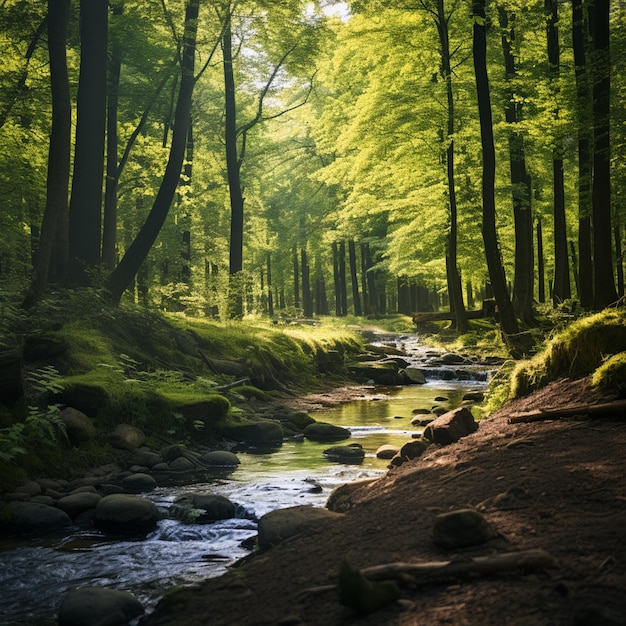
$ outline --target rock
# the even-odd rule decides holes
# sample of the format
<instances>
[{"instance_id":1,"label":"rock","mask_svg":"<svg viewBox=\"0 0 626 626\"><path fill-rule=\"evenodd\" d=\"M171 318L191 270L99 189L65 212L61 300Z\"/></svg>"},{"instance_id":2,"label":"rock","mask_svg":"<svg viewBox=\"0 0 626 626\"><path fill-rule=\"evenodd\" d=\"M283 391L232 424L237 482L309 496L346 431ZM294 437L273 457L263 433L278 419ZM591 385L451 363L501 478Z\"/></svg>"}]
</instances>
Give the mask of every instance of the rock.
<instances>
[{"instance_id":1,"label":"rock","mask_svg":"<svg viewBox=\"0 0 626 626\"><path fill-rule=\"evenodd\" d=\"M135 465L150 468L163 461L163 457L159 454L146 449L142 449L134 452L127 462L131 465Z\"/></svg>"},{"instance_id":2,"label":"rock","mask_svg":"<svg viewBox=\"0 0 626 626\"><path fill-rule=\"evenodd\" d=\"M471 412L465 407L460 407L442 415L428 425L424 431L423 437L434 443L444 445L448 445L476 431L478 427Z\"/></svg>"},{"instance_id":3,"label":"rock","mask_svg":"<svg viewBox=\"0 0 626 626\"><path fill-rule=\"evenodd\" d=\"M180 457L185 455L186 449L183 445L177 444L172 444L174 445L167 446L161 449L160 453L163 458L164 462L170 463Z\"/></svg>"},{"instance_id":4,"label":"rock","mask_svg":"<svg viewBox=\"0 0 626 626\"><path fill-rule=\"evenodd\" d=\"M416 408L412 410L412 414L415 415L425 415L430 413L431 412L429 409L421 408Z\"/></svg>"},{"instance_id":5,"label":"rock","mask_svg":"<svg viewBox=\"0 0 626 626\"><path fill-rule=\"evenodd\" d=\"M324 422L316 422L306 427L303 432L304 436L308 439L319 442L330 442L348 439L351 437L351 433L348 429Z\"/></svg>"},{"instance_id":6,"label":"rock","mask_svg":"<svg viewBox=\"0 0 626 626\"><path fill-rule=\"evenodd\" d=\"M175 518L186 522L207 523L219 520L230 519L235 517L236 509L235 505L224 496L207 493L197 493L193 494L187 494L177 498L170 512Z\"/></svg>"},{"instance_id":7,"label":"rock","mask_svg":"<svg viewBox=\"0 0 626 626\"><path fill-rule=\"evenodd\" d=\"M140 493L150 491L156 488L157 484L153 477L144 473L134 473L122 479L120 484L125 491L129 493Z\"/></svg>"},{"instance_id":8,"label":"rock","mask_svg":"<svg viewBox=\"0 0 626 626\"><path fill-rule=\"evenodd\" d=\"M348 510L352 505L351 498L354 493L361 488L369 485L380 479L377 478L369 478L346 483L335 488L331 493L326 504L326 508L331 511L342 513Z\"/></svg>"},{"instance_id":9,"label":"rock","mask_svg":"<svg viewBox=\"0 0 626 626\"><path fill-rule=\"evenodd\" d=\"M220 467L235 467L241 464L237 455L229 451L219 450L204 453L200 458L203 463L209 466Z\"/></svg>"},{"instance_id":10,"label":"rock","mask_svg":"<svg viewBox=\"0 0 626 626\"><path fill-rule=\"evenodd\" d=\"M330 460L346 464L358 464L362 463L365 455L365 452L360 444L349 444L351 445L337 446L329 448L323 451L323 455Z\"/></svg>"},{"instance_id":11,"label":"rock","mask_svg":"<svg viewBox=\"0 0 626 626\"><path fill-rule=\"evenodd\" d=\"M441 360L444 365L464 364L468 361L462 356L458 354L451 353L447 353L441 356Z\"/></svg>"},{"instance_id":12,"label":"rock","mask_svg":"<svg viewBox=\"0 0 626 626\"><path fill-rule=\"evenodd\" d=\"M119 424L109 436L109 442L113 447L124 450L134 451L143 445L146 439L145 435L140 429L128 424Z\"/></svg>"},{"instance_id":13,"label":"rock","mask_svg":"<svg viewBox=\"0 0 626 626\"><path fill-rule=\"evenodd\" d=\"M442 407L436 406L432 408L432 412L435 416L439 417L443 415L449 411L449 409Z\"/></svg>"},{"instance_id":14,"label":"rock","mask_svg":"<svg viewBox=\"0 0 626 626\"><path fill-rule=\"evenodd\" d=\"M259 420L259 421L223 428L221 432L224 436L237 442L250 445L271 446L282 445L284 434L282 427L278 422L267 420Z\"/></svg>"},{"instance_id":15,"label":"rock","mask_svg":"<svg viewBox=\"0 0 626 626\"><path fill-rule=\"evenodd\" d=\"M471 509L463 509L442 514L437 516L433 530L433 540L437 546L447 549L453 549L479 545L488 541L491 535L490 527L484 517L476 511Z\"/></svg>"},{"instance_id":16,"label":"rock","mask_svg":"<svg viewBox=\"0 0 626 626\"><path fill-rule=\"evenodd\" d=\"M433 422L438 416L433 413L428 413L428 415L422 414L417 415L411 419L411 426L426 426Z\"/></svg>"},{"instance_id":17,"label":"rock","mask_svg":"<svg viewBox=\"0 0 626 626\"><path fill-rule=\"evenodd\" d=\"M49 496L43 495L37 495L39 496L34 496L28 501L43 504L49 506L54 506L55 502L53 498Z\"/></svg>"},{"instance_id":18,"label":"rock","mask_svg":"<svg viewBox=\"0 0 626 626\"><path fill-rule=\"evenodd\" d=\"M400 451L397 447L390 444L384 444L379 447L376 452L376 457L380 459L391 459Z\"/></svg>"},{"instance_id":19,"label":"rock","mask_svg":"<svg viewBox=\"0 0 626 626\"><path fill-rule=\"evenodd\" d=\"M417 458L422 455L427 448L430 442L427 439L426 442L423 438L408 442L402 446L399 453L402 458L406 460L411 460Z\"/></svg>"},{"instance_id":20,"label":"rock","mask_svg":"<svg viewBox=\"0 0 626 626\"><path fill-rule=\"evenodd\" d=\"M407 378L407 382L415 384L426 384L426 379L424 373L419 369L412 367L405 367L400 373Z\"/></svg>"},{"instance_id":21,"label":"rock","mask_svg":"<svg viewBox=\"0 0 626 626\"><path fill-rule=\"evenodd\" d=\"M310 506L297 506L273 510L260 518L258 528L258 541L260 549L266 549L299 534L306 533L322 524L331 522L341 518L343 514L333 512L329 510Z\"/></svg>"},{"instance_id":22,"label":"rock","mask_svg":"<svg viewBox=\"0 0 626 626\"><path fill-rule=\"evenodd\" d=\"M470 391L465 393L462 399L464 401L478 402L482 402L485 396L484 392L480 391Z\"/></svg>"},{"instance_id":23,"label":"rock","mask_svg":"<svg viewBox=\"0 0 626 626\"><path fill-rule=\"evenodd\" d=\"M14 492L20 493L24 493L31 497L42 494L42 489L38 482L34 481L28 481L15 488Z\"/></svg>"},{"instance_id":24,"label":"rock","mask_svg":"<svg viewBox=\"0 0 626 626\"><path fill-rule=\"evenodd\" d=\"M13 502L7 505L8 521L9 528L14 532L21 534L48 532L68 527L72 525L72 521L68 514L60 509L36 502Z\"/></svg>"},{"instance_id":25,"label":"rock","mask_svg":"<svg viewBox=\"0 0 626 626\"><path fill-rule=\"evenodd\" d=\"M80 411L71 407L66 407L61 411L60 416L65 425L67 436L69 441L72 446L78 447L95 439L96 435L96 429L93 423L87 415Z\"/></svg>"},{"instance_id":26,"label":"rock","mask_svg":"<svg viewBox=\"0 0 626 626\"><path fill-rule=\"evenodd\" d=\"M96 514L94 522L97 528L106 532L121 534L142 534L152 531L156 527L159 516L158 508L149 500L128 494L112 494L102 498L96 508Z\"/></svg>"},{"instance_id":27,"label":"rock","mask_svg":"<svg viewBox=\"0 0 626 626\"><path fill-rule=\"evenodd\" d=\"M131 594L124 591L105 588L89 587L83 587L70 591L64 597L59 608L58 622L59 626L93 626L105 624L111 625L118 624L127 624L132 620L144 613L144 609L140 602Z\"/></svg>"},{"instance_id":28,"label":"rock","mask_svg":"<svg viewBox=\"0 0 626 626\"><path fill-rule=\"evenodd\" d=\"M181 472L185 472L190 471L197 469L197 466L191 461L184 456L180 456L168 464L171 471Z\"/></svg>"},{"instance_id":29,"label":"rock","mask_svg":"<svg viewBox=\"0 0 626 626\"><path fill-rule=\"evenodd\" d=\"M434 398L435 402L448 402L449 400L449 398L442 396L438 396Z\"/></svg>"},{"instance_id":30,"label":"rock","mask_svg":"<svg viewBox=\"0 0 626 626\"><path fill-rule=\"evenodd\" d=\"M73 519L85 511L95 508L100 500L102 499L99 494L86 492L79 492L61 498L57 503L57 507L69 515Z\"/></svg>"},{"instance_id":31,"label":"rock","mask_svg":"<svg viewBox=\"0 0 626 626\"><path fill-rule=\"evenodd\" d=\"M369 363L354 363L349 366L349 372L358 379L367 381L372 380L374 384L390 386L401 385L405 383L404 377L399 373L397 364L392 361L379 362Z\"/></svg>"}]
</instances>

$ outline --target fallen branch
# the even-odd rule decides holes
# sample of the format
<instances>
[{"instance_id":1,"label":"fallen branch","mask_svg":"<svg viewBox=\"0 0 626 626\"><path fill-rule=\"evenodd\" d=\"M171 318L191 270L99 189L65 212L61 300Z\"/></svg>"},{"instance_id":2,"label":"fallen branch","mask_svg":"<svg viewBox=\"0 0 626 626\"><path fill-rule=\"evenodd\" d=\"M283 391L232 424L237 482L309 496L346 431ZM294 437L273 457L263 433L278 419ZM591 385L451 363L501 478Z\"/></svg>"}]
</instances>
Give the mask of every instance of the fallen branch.
<instances>
[{"instance_id":1,"label":"fallen branch","mask_svg":"<svg viewBox=\"0 0 626 626\"><path fill-rule=\"evenodd\" d=\"M446 561L415 563L396 562L363 568L360 572L367 578L371 580L384 580L395 579L406 582L408 576L412 584L422 585L454 579L460 576L469 575L486 575L518 569L529 569L552 568L557 566L556 560L546 551L540 549L530 550ZM304 589L303 594L317 594L337 589L335 584Z\"/></svg>"},{"instance_id":2,"label":"fallen branch","mask_svg":"<svg viewBox=\"0 0 626 626\"><path fill-rule=\"evenodd\" d=\"M577 415L597 415L616 412L622 412L626 411L626 400L618 400L612 402L599 404L566 406L554 409L542 410L541 409L524 413L514 414L509 417L509 423L531 422L538 421L555 419L563 417L571 417Z\"/></svg>"}]
</instances>

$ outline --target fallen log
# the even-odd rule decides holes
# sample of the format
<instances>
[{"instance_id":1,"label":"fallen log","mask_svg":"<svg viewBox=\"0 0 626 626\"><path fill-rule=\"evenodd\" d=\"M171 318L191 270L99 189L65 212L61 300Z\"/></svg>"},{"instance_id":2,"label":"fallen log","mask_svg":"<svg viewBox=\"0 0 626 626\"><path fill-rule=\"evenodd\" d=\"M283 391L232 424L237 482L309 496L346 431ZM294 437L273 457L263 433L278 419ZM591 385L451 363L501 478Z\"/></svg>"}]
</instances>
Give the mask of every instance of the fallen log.
<instances>
[{"instance_id":1,"label":"fallen log","mask_svg":"<svg viewBox=\"0 0 626 626\"><path fill-rule=\"evenodd\" d=\"M509 423L531 422L549 420L580 415L598 415L614 413L620 413L626 411L626 400L611 401L613 402L585 405L573 405L552 409L544 410L540 409L523 413L514 414L509 417Z\"/></svg>"},{"instance_id":2,"label":"fallen log","mask_svg":"<svg viewBox=\"0 0 626 626\"><path fill-rule=\"evenodd\" d=\"M414 313L412 318L414 323L418 325L424 323L438 321L453 321L457 318L454 313L450 311L444 311L440 312L420 312ZM497 317L497 308L494 300L484 300L482 308L478 310L472 310L466 311L466 319L478 319L488 317Z\"/></svg>"},{"instance_id":3,"label":"fallen log","mask_svg":"<svg viewBox=\"0 0 626 626\"><path fill-rule=\"evenodd\" d=\"M467 575L488 575L500 572L521 569L540 569L557 567L557 562L549 553L541 549L530 550L470 558L445 561L414 563L398 562L378 565L364 568L359 571L369 580L385 580L396 579L402 581L407 581L414 585L422 585L446 581ZM311 594L316 594L335 590L337 585L327 585L305 589L302 593Z\"/></svg>"}]
</instances>

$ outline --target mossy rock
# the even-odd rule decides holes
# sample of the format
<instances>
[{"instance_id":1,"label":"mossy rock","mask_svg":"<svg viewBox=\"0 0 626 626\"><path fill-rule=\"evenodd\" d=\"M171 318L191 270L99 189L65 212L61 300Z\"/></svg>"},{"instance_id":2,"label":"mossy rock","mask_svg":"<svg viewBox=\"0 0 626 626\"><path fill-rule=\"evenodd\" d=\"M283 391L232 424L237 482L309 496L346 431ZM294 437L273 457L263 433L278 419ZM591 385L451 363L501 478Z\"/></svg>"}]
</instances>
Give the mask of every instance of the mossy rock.
<instances>
[{"instance_id":1,"label":"mossy rock","mask_svg":"<svg viewBox=\"0 0 626 626\"><path fill-rule=\"evenodd\" d=\"M397 364L391 360L387 362L354 363L349 366L349 372L358 379L366 381L371 380L376 384L392 386L401 385L405 382L403 376L399 373Z\"/></svg>"},{"instance_id":2,"label":"mossy rock","mask_svg":"<svg viewBox=\"0 0 626 626\"><path fill-rule=\"evenodd\" d=\"M63 383L64 389L55 398L57 402L74 408L90 416L96 415L103 408L111 404L112 399L111 394L104 381L98 382L85 379L81 380L82 377L74 377L71 379L66 379Z\"/></svg>"},{"instance_id":3,"label":"mossy rock","mask_svg":"<svg viewBox=\"0 0 626 626\"><path fill-rule=\"evenodd\" d=\"M259 401L266 402L272 400L271 396L267 393L251 385L243 385L231 388L231 392L242 396L248 399L255 399Z\"/></svg>"},{"instance_id":4,"label":"mossy rock","mask_svg":"<svg viewBox=\"0 0 626 626\"><path fill-rule=\"evenodd\" d=\"M303 431L308 425L315 423L316 420L306 413L304 412L297 412L288 415L286 419L289 422L299 431Z\"/></svg>"},{"instance_id":5,"label":"mossy rock","mask_svg":"<svg viewBox=\"0 0 626 626\"><path fill-rule=\"evenodd\" d=\"M626 351L617 354L606 360L594 373L592 379L592 388L605 393L616 393L621 397L626 396Z\"/></svg>"},{"instance_id":6,"label":"mossy rock","mask_svg":"<svg viewBox=\"0 0 626 626\"><path fill-rule=\"evenodd\" d=\"M281 445L284 437L284 432L280 424L274 421L268 420L261 420L254 422L251 421L233 425L226 426L219 429L219 433L227 438L242 444L256 446L268 446Z\"/></svg>"}]
</instances>

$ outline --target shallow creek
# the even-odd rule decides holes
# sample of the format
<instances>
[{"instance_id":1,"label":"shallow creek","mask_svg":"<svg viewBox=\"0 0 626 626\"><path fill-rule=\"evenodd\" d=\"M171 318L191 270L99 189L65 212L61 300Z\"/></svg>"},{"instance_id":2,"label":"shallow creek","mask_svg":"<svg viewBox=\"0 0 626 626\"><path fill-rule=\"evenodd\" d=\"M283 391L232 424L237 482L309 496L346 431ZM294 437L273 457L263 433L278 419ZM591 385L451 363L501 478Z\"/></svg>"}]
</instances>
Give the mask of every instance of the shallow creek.
<instances>
[{"instance_id":1,"label":"shallow creek","mask_svg":"<svg viewBox=\"0 0 626 626\"><path fill-rule=\"evenodd\" d=\"M223 495L238 505L237 518L204 525L184 524L174 519L163 519L156 530L143 540L123 541L111 540L96 532L83 530L48 539L17 544L0 540L0 624L52 623L63 595L69 589L83 585L105 586L130 591L150 610L168 589L222 574L233 563L251 552L247 547L256 535L256 519L274 509L303 504L323 506L334 488L342 483L379 475L385 471L388 461L376 459L375 452L383 444L401 445L422 429L411 425L412 411L417 408L430 409L435 406L453 408L460 405L464 394L471 389L484 389L487 376L486 367L430 365L433 359L411 338L402 342L410 355L411 363L427 372L427 384L382 389L363 387L363 399L313 414L316 420L330 422L350 429L352 437L347 443L360 443L367 453L361 465L345 465L333 463L323 457L322 451L332 445L307 441L286 441L280 449L269 453L239 453L241 464L230 476L192 485L160 487L146 495L165 511L179 495L193 491L207 491Z\"/></svg>"}]
</instances>

